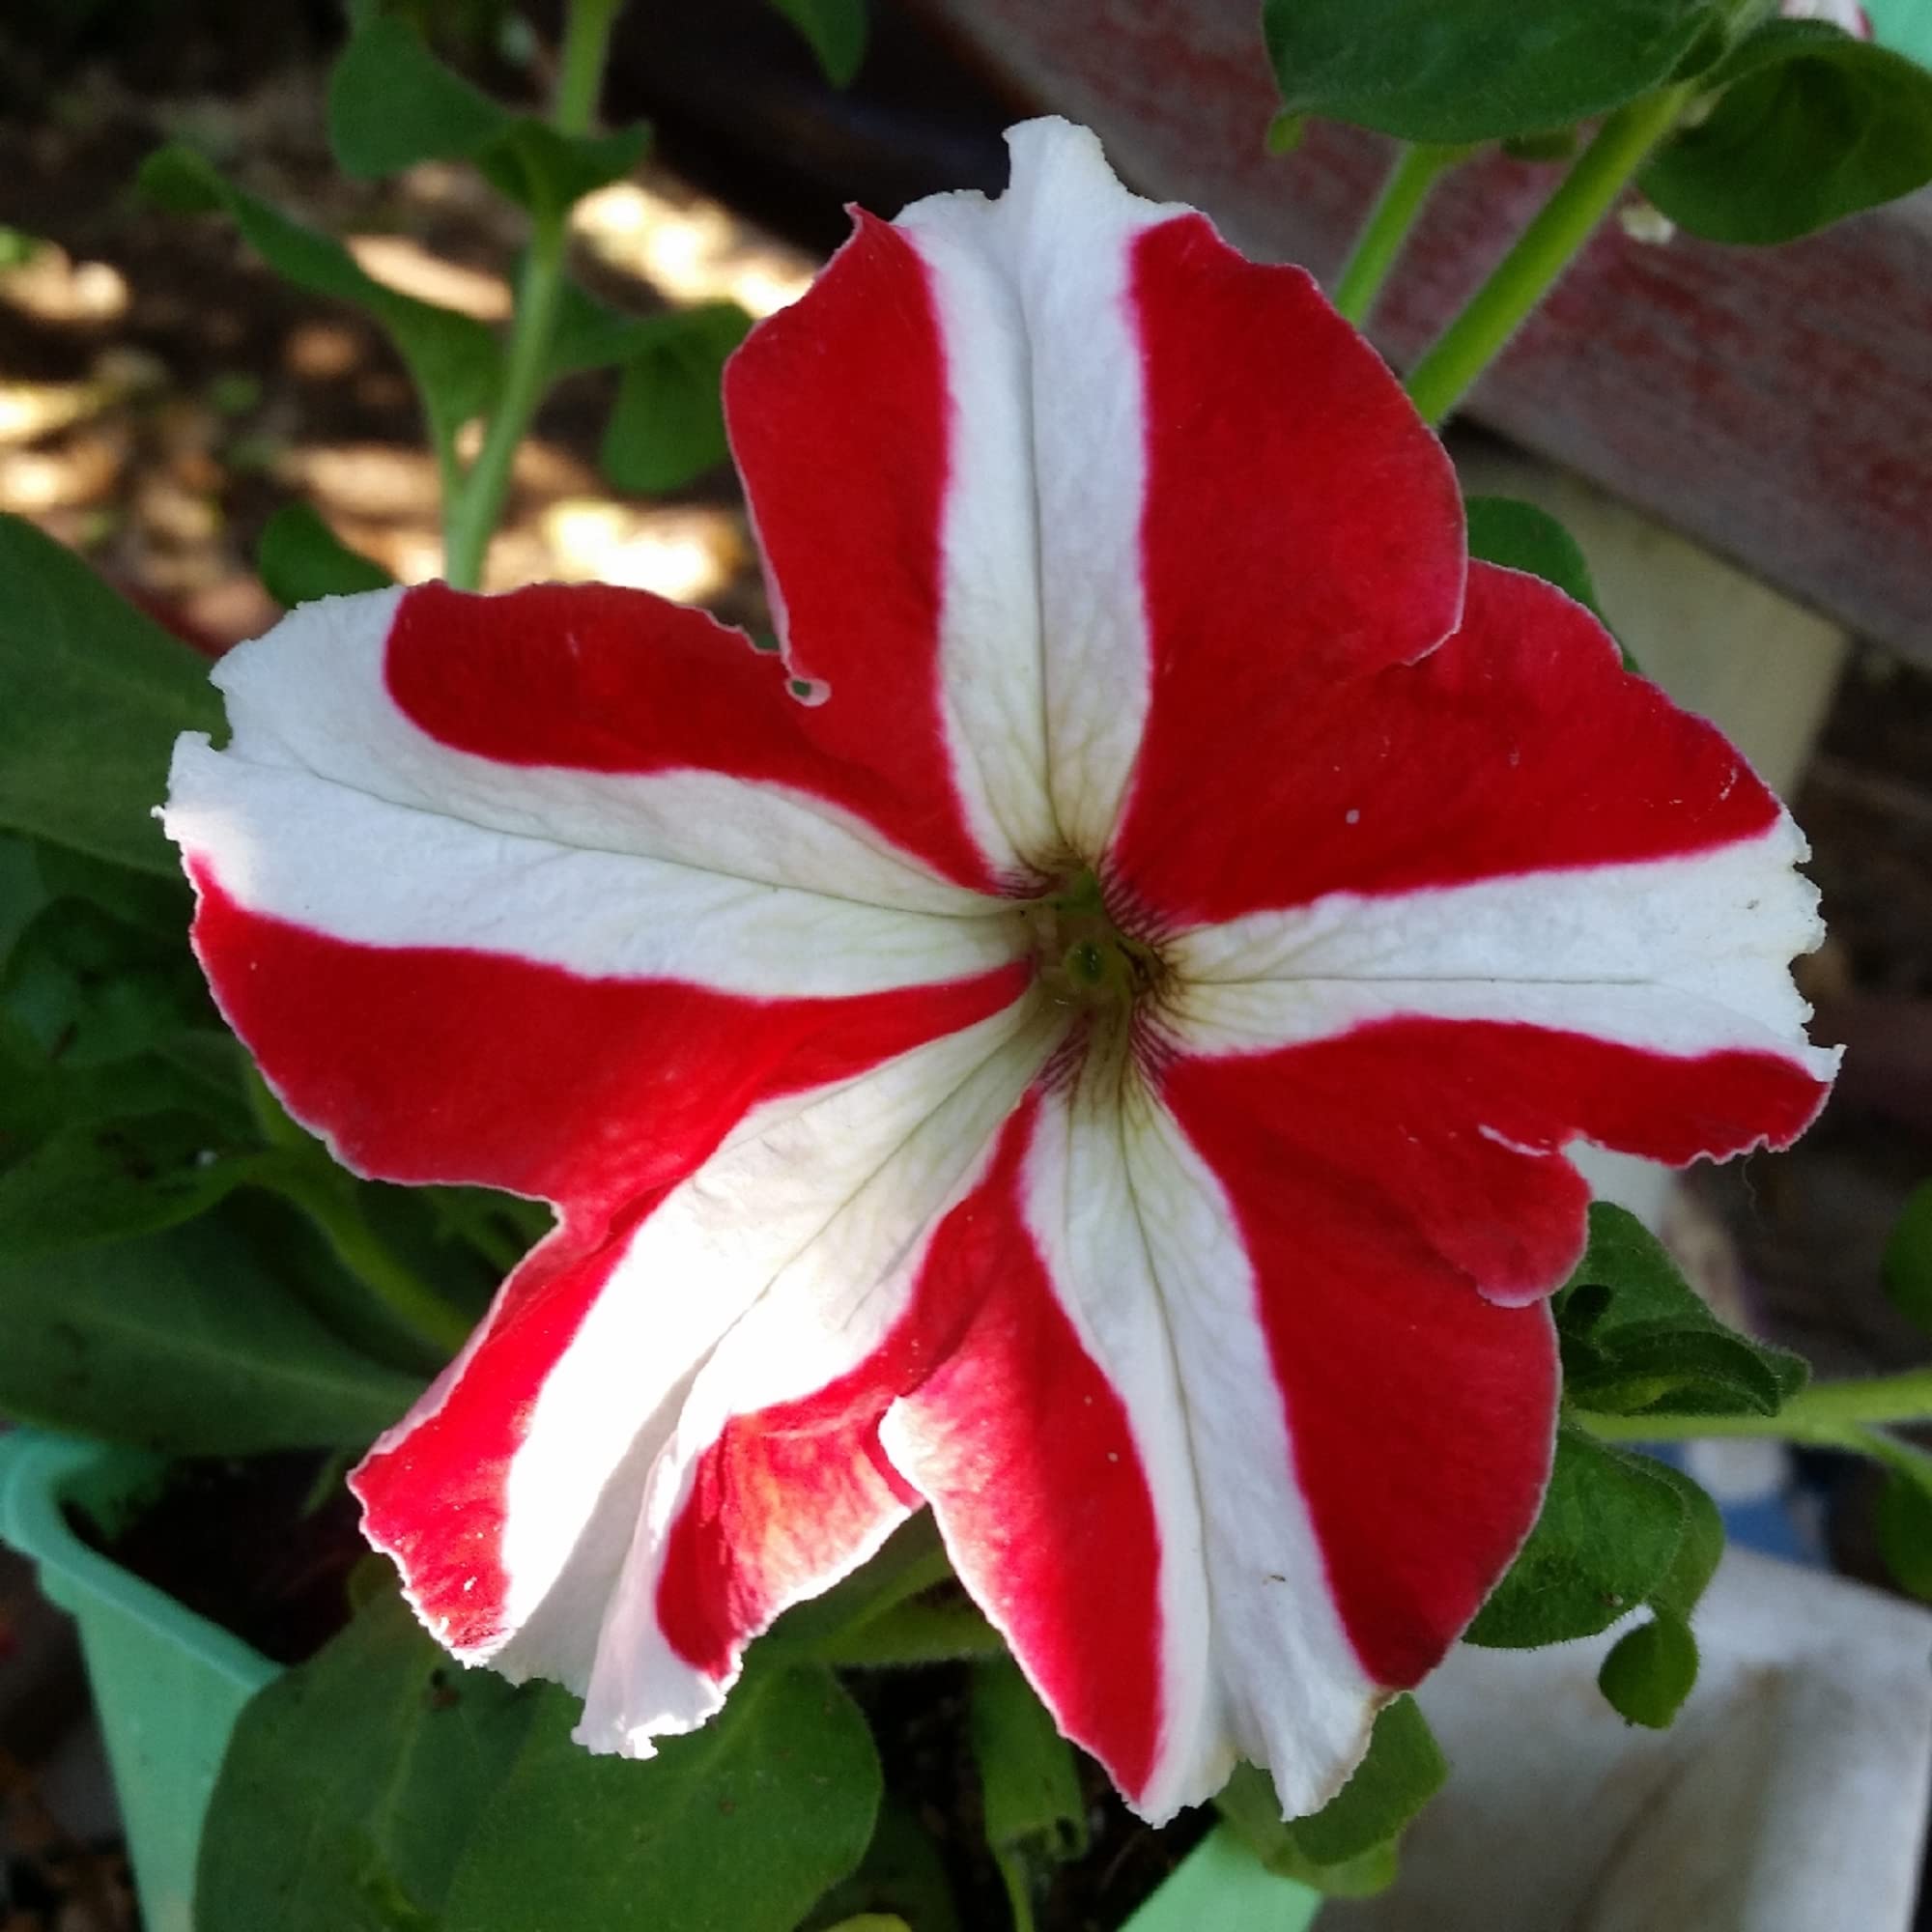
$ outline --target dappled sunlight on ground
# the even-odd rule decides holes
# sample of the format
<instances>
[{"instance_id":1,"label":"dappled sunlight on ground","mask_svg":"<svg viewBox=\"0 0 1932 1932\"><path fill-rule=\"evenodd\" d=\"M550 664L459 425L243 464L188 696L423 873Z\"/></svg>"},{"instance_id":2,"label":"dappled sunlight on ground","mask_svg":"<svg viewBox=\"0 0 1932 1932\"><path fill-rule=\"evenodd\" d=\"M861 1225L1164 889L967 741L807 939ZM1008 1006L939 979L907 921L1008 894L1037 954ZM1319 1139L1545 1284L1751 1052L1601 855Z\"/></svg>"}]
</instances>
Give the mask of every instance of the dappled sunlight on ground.
<instances>
[{"instance_id":1,"label":"dappled sunlight on ground","mask_svg":"<svg viewBox=\"0 0 1932 1932\"><path fill-rule=\"evenodd\" d=\"M818 266L811 257L759 234L718 204L662 176L613 184L581 202L573 217L573 231L609 266L651 284L674 303L731 299L758 318L774 312L801 296Z\"/></svg>"},{"instance_id":2,"label":"dappled sunlight on ground","mask_svg":"<svg viewBox=\"0 0 1932 1932\"><path fill-rule=\"evenodd\" d=\"M252 571L253 547L268 517L288 500L308 500L341 539L407 582L432 579L441 568L438 478L406 372L375 327L353 310L279 286L221 221L166 216L118 193L125 172L99 195L83 232L47 240L5 231L0 259L0 509L29 516L182 630L221 645L268 627L277 611ZM498 327L508 319L522 223L463 169L430 162L382 185L344 183L329 170L304 97L283 75L256 117L253 103L158 105L107 93L97 121L142 115L137 134L121 126L121 152L171 130L212 141L241 184L343 239L364 271L390 288ZM488 588L544 579L611 582L719 609L737 622L766 621L736 484L724 467L663 502L613 494L591 461L615 386L608 371L563 384L516 461L504 524L486 562ZM728 298L762 317L802 294L816 264L654 166L586 200L573 227L579 269L599 301L637 312ZM458 449L473 455L481 425L469 425ZM240 137L260 120L274 141Z\"/></svg>"}]
</instances>

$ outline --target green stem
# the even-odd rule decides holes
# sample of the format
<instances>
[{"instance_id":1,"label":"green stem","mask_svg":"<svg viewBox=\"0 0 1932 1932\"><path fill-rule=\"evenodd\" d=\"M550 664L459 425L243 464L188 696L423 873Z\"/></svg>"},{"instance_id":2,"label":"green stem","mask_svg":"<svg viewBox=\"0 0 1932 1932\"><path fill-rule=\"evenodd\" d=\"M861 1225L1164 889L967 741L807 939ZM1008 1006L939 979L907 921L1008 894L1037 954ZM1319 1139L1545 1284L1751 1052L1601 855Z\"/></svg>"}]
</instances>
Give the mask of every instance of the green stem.
<instances>
[{"instance_id":1,"label":"green stem","mask_svg":"<svg viewBox=\"0 0 1932 1932\"><path fill-rule=\"evenodd\" d=\"M254 1183L289 1202L313 1221L339 1262L408 1333L442 1357L454 1353L468 1338L470 1323L391 1252L368 1223L354 1193L354 1179L333 1164L323 1146L285 1111L257 1067L247 1065L244 1087L251 1114L270 1152L261 1156L252 1178Z\"/></svg>"},{"instance_id":2,"label":"green stem","mask_svg":"<svg viewBox=\"0 0 1932 1932\"><path fill-rule=\"evenodd\" d=\"M1910 1452L1874 1432L1888 1426L1932 1421L1932 1367L1889 1377L1849 1378L1813 1384L1795 1395L1776 1415L1580 1415L1577 1419L1596 1435L1608 1440L1669 1440L1719 1436L1770 1437L1856 1450L1894 1462L1893 1449Z\"/></svg>"},{"instance_id":3,"label":"green stem","mask_svg":"<svg viewBox=\"0 0 1932 1932\"><path fill-rule=\"evenodd\" d=\"M562 291L562 273L568 236L568 207L540 206L532 215L531 237L519 282L502 386L476 460L455 489L445 494L444 577L454 588L478 588L488 547L501 514L516 452L548 387L550 351ZM570 0L551 119L559 132L574 136L587 132L595 114L611 29L623 0Z\"/></svg>"},{"instance_id":4,"label":"green stem","mask_svg":"<svg viewBox=\"0 0 1932 1932\"><path fill-rule=\"evenodd\" d=\"M338 1261L405 1330L442 1358L457 1352L469 1336L470 1323L440 1294L394 1255L368 1223L351 1190L354 1183L334 1172L304 1172L292 1167L265 1173L260 1181L305 1213L321 1232Z\"/></svg>"},{"instance_id":5,"label":"green stem","mask_svg":"<svg viewBox=\"0 0 1932 1932\"><path fill-rule=\"evenodd\" d=\"M1677 85L1631 103L1609 116L1553 193L1486 282L1411 372L1407 390L1425 419L1435 424L1448 414L1548 291L1651 152L1678 120L1693 90Z\"/></svg>"},{"instance_id":6,"label":"green stem","mask_svg":"<svg viewBox=\"0 0 1932 1932\"><path fill-rule=\"evenodd\" d=\"M1439 177L1471 152L1468 147L1420 143L1403 147L1339 276L1332 298L1337 311L1358 327L1366 327L1378 297Z\"/></svg>"}]
</instances>

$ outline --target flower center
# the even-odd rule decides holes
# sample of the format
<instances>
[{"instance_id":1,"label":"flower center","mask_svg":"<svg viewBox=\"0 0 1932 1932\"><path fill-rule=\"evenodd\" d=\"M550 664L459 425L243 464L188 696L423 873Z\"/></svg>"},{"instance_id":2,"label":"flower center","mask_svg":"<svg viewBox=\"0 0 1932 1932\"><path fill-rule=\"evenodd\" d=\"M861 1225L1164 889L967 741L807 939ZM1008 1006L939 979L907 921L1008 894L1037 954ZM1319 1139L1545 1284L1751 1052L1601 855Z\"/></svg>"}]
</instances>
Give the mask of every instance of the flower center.
<instances>
[{"instance_id":1,"label":"flower center","mask_svg":"<svg viewBox=\"0 0 1932 1932\"><path fill-rule=\"evenodd\" d=\"M1155 990L1164 973L1154 949L1120 929L1108 915L1095 875L1085 870L1068 879L1058 892L1026 907L1022 915L1033 933L1038 980L1056 1003L1084 1009L1093 1018L1112 1014L1125 1019L1144 997Z\"/></svg>"}]
</instances>

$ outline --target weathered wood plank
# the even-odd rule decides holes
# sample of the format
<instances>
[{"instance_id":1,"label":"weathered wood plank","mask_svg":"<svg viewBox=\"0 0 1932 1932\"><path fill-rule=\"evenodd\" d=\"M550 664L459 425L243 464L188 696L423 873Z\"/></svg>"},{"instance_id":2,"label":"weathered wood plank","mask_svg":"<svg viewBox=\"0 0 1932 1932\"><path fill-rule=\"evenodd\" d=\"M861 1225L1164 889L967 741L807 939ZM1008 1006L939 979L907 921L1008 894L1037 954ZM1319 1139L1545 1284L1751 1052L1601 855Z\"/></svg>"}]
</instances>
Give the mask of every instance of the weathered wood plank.
<instances>
[{"instance_id":1,"label":"weathered wood plank","mask_svg":"<svg viewBox=\"0 0 1932 1932\"><path fill-rule=\"evenodd\" d=\"M1850 626L1932 662L1932 197L1923 196L1778 250L1725 249L1678 238L1666 245L1637 243L1613 225L1601 234L1471 399L1470 413L1522 444L1598 481ZM1268 157L1261 137L1276 101L1259 41L1257 0L922 0L1025 93L1097 128L1122 170L1146 189L1201 204L1248 251L1332 274L1386 163L1387 144L1352 129L1320 127L1293 157ZM1433 202L1376 325L1377 338L1398 363L1414 357L1548 190L1551 172L1493 157L1459 172Z\"/></svg>"}]
</instances>

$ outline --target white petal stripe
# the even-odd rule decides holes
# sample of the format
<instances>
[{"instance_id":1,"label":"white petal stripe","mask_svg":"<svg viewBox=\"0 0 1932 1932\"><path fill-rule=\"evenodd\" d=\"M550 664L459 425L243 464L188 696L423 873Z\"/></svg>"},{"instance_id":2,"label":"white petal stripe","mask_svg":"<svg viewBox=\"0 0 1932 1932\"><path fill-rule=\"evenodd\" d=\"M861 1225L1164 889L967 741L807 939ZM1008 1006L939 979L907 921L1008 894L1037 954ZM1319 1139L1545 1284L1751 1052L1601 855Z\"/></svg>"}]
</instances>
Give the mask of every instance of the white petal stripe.
<instances>
[{"instance_id":1,"label":"white petal stripe","mask_svg":"<svg viewBox=\"0 0 1932 1932\"><path fill-rule=\"evenodd\" d=\"M753 1109L716 1154L648 1217L539 1393L509 1475L503 1549L508 1624L524 1628L490 1662L514 1676L552 1675L582 1691L596 1677L606 1688L584 1733L602 1748L642 1748L642 1732L672 1709L686 1729L722 1701L722 1689L696 1684L655 1635L649 1594L634 1605L617 1579L625 1565L655 1564L668 1519L661 1466L670 1457L680 1484L692 1455L715 1438L723 1401L744 1410L819 1386L896 1305L897 1266L923 1218L974 1156L970 1139L956 1138L977 1095L1032 1070L1006 1071L1038 1031L1037 1014L1020 1005L847 1082ZM841 1293L861 1305L805 1346L806 1317ZM637 1673L651 1660L650 1724L644 1723ZM755 1332L733 1326L769 1299L772 1311ZM711 1354L724 1337L728 1376ZM810 1309L783 1306L799 1295L812 1297Z\"/></svg>"},{"instance_id":2,"label":"white petal stripe","mask_svg":"<svg viewBox=\"0 0 1932 1932\"><path fill-rule=\"evenodd\" d=\"M1187 211L1132 196L1114 177L1093 133L1059 120L1037 120L1009 130L1012 181L1002 198L949 194L915 205L899 218L936 271L950 356L956 358L955 395L977 412L985 394L1003 398L1018 365L1030 445L1037 552L1037 611L1028 630L1045 640L1045 738L1054 819L1068 849L1091 855L1104 849L1140 745L1150 696L1140 553L1145 482L1141 355L1127 290L1132 241L1143 230ZM995 434L989 426L961 436L956 490L1025 487L1026 452L1011 474L995 479ZM1012 463L1015 439L1001 400L994 401L998 460ZM962 505L949 514L949 547L989 510ZM1023 330L1023 342L1009 345L994 332L1007 327ZM1007 286L1004 301L987 294L980 275ZM971 725L977 737L994 724L989 715Z\"/></svg>"},{"instance_id":3,"label":"white petal stripe","mask_svg":"<svg viewBox=\"0 0 1932 1932\"><path fill-rule=\"evenodd\" d=\"M656 1618L657 1592L668 1540L699 1460L733 1417L811 1395L864 1364L907 1310L930 1241L948 1209L976 1185L999 1128L1048 1055L1065 1022L1041 1002L908 1056L892 1070L794 1117L780 1135L763 1129L745 1135L689 1185L691 1236L672 1231L690 1249L674 1265L655 1264L682 1297L745 1310L699 1372L649 1477L629 1552L602 1624L578 1739L595 1749L649 1756L652 1738L692 1729L721 1707L728 1687L696 1671L668 1646ZM773 1244L761 1226L772 1188L815 1203L816 1226L775 1270L767 1264ZM748 1270L743 1253L754 1241L757 1264ZM871 1552L852 1552L850 1569Z\"/></svg>"},{"instance_id":4,"label":"white petal stripe","mask_svg":"<svg viewBox=\"0 0 1932 1932\"><path fill-rule=\"evenodd\" d=\"M722 772L680 769L639 775L505 763L450 748L416 726L389 696L384 678L385 644L401 590L305 604L263 638L230 652L217 666L213 680L224 691L233 734L229 752L255 764L305 771L354 792L485 829L589 850L635 856L893 907L967 915L984 909L984 898L936 878L920 860L896 848L878 828L822 799ZM752 648L721 628L720 650Z\"/></svg>"},{"instance_id":5,"label":"white petal stripe","mask_svg":"<svg viewBox=\"0 0 1932 1932\"><path fill-rule=\"evenodd\" d=\"M587 850L540 836L497 831L423 808L395 805L297 767L256 763L233 751L218 753L196 733L180 741L173 769L166 829L188 853L211 863L223 888L250 911L370 947L474 949L595 978L679 980L752 998L831 997L956 980L995 969L1021 955L1027 941L1015 914L991 909L973 919L892 910L626 853Z\"/></svg>"},{"instance_id":6,"label":"white petal stripe","mask_svg":"<svg viewBox=\"0 0 1932 1932\"><path fill-rule=\"evenodd\" d=\"M1169 952L1179 986L1172 1012L1185 1052L1249 1053L1333 1037L1374 1020L1399 1015L1523 1022L1670 1054L1696 1055L1731 1048L1779 1054L1825 1079L1836 1068L1838 1050L1810 1046L1802 1031L1809 1010L1789 979L1788 961L1818 944L1817 890L1791 868L1806 848L1788 816L1761 836L1685 858L1530 873L1392 895L1331 895L1303 907L1264 913L1177 938Z\"/></svg>"}]
</instances>

